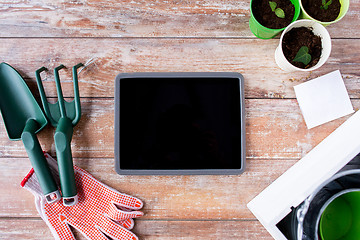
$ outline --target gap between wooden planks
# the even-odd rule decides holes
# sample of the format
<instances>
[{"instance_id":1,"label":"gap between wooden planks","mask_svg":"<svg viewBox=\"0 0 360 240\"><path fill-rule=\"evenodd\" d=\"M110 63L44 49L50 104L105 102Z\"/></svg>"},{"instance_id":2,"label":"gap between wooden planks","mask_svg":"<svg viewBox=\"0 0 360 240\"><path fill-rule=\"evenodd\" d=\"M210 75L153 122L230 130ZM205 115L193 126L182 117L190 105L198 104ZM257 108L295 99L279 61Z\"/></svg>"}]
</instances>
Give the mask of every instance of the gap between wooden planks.
<instances>
[{"instance_id":1,"label":"gap between wooden planks","mask_svg":"<svg viewBox=\"0 0 360 240\"><path fill-rule=\"evenodd\" d=\"M101 182L121 192L135 196L143 200L145 205L143 209L145 216L141 219L174 220L244 220L255 219L246 206L247 203L296 162L298 160L277 160L273 159L261 160L247 160L247 169L242 175L201 175L179 176L119 176L114 169L114 160L105 158L98 159L94 158L75 159L75 164L85 169ZM0 190L0 217L38 217L34 203L34 199L31 193L20 187L20 183L31 167L28 158L0 158L0 185L4 186Z\"/></svg>"},{"instance_id":2,"label":"gap between wooden planks","mask_svg":"<svg viewBox=\"0 0 360 240\"><path fill-rule=\"evenodd\" d=\"M142 0L134 1L126 0L124 1L87 1L65 2L44 1L40 2L13 2L0 4L1 13L0 18L0 37L65 37L69 38L76 37L194 37L232 37L255 38L249 29L248 22L250 15L250 0L237 1L233 0L212 0L200 1L196 0L180 1L154 1ZM358 0L352 0L349 10L345 17L338 23L328 26L332 38L360 38L358 28L360 4Z\"/></svg>"},{"instance_id":3,"label":"gap between wooden planks","mask_svg":"<svg viewBox=\"0 0 360 240\"><path fill-rule=\"evenodd\" d=\"M141 239L152 240L157 240L180 239L185 240L198 239L202 240L215 239L225 239L236 240L240 239L253 240L270 240L272 238L258 221L251 220L247 221L185 221L143 220L135 220L135 227L132 231ZM39 218L23 219L25 218L7 218L9 219L0 218L0 231L2 234L2 239L19 239L28 240L33 239L52 240L53 238L45 223ZM85 240L86 238L82 236L79 232L75 231L76 239Z\"/></svg>"},{"instance_id":4,"label":"gap between wooden planks","mask_svg":"<svg viewBox=\"0 0 360 240\"><path fill-rule=\"evenodd\" d=\"M307 129L303 119L298 105L296 99L248 99L245 101L246 125L246 156L251 159L299 159L314 147L340 125L347 117L339 119L310 130ZM114 158L114 99L92 99L82 98L82 117L79 123L75 128L72 143L73 156L80 158ZM27 157L26 152L21 141L11 141L9 140L2 121L0 123L0 157ZM55 155L55 148L53 138L53 134L54 128L49 126L38 134L39 140L43 149ZM360 101L356 99L352 100L355 109L360 108Z\"/></svg>"},{"instance_id":5,"label":"gap between wooden planks","mask_svg":"<svg viewBox=\"0 0 360 240\"><path fill-rule=\"evenodd\" d=\"M43 66L49 69L49 73L43 73L44 85L48 96L56 97L53 79L53 69L61 64L67 65L68 69L60 71L65 96L73 96L71 69L73 65L93 59L93 63L79 74L80 97L107 98L114 96L114 80L117 73L130 72L241 72L245 77L245 98L295 98L293 86L305 81L335 70L340 69L351 98L360 98L360 77L358 69L360 64L360 39L335 39L331 42L333 46L331 55L326 64L314 72L309 73L300 72L286 73L277 67L274 58L274 53L278 43L277 39L267 40L265 45L264 40L256 39L43 39L0 39L0 61L5 61L16 68L28 82L34 93L38 92L35 79L35 70Z\"/></svg>"}]
</instances>

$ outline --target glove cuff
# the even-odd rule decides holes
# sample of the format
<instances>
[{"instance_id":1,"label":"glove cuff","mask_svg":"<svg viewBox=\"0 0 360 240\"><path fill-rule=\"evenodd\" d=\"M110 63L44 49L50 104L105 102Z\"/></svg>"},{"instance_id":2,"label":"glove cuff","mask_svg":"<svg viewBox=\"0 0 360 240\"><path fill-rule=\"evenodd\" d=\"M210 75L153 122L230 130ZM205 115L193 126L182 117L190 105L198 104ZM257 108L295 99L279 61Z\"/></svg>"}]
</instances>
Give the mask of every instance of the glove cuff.
<instances>
[{"instance_id":1,"label":"glove cuff","mask_svg":"<svg viewBox=\"0 0 360 240\"><path fill-rule=\"evenodd\" d=\"M23 187L25 186L25 185L32 176L34 174L34 170L32 167L31 170L29 172L24 178L20 184L22 188Z\"/></svg>"}]
</instances>

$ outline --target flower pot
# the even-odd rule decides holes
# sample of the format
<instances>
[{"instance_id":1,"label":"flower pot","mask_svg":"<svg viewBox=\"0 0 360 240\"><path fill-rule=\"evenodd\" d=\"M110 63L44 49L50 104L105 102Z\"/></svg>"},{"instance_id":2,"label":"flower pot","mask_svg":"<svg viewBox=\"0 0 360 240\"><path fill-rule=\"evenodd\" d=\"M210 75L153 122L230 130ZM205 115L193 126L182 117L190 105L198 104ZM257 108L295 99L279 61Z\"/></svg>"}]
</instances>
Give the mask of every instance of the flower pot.
<instances>
[{"instance_id":1,"label":"flower pot","mask_svg":"<svg viewBox=\"0 0 360 240\"><path fill-rule=\"evenodd\" d=\"M323 207L324 209L320 219L319 228L320 235L322 240L342 239L347 240L354 240L359 239L360 233L360 193L359 189L348 189L350 190L345 190L336 194L325 203Z\"/></svg>"},{"instance_id":2,"label":"flower pot","mask_svg":"<svg viewBox=\"0 0 360 240\"><path fill-rule=\"evenodd\" d=\"M335 199L350 192L360 192L360 169L355 169L341 171L326 181L298 208L299 212L297 214L299 222L298 229L298 239L304 239L304 235L309 239L316 240L320 239L325 240L329 239L324 239L319 236L324 229L324 222L321 223L321 219L328 214L326 210L330 204ZM346 215L342 220L349 220L350 215ZM351 209L355 210L355 206L351 205ZM340 238L344 240L348 238ZM357 205L357 211L359 208ZM348 231L351 228L347 228ZM340 229L336 230L340 232Z\"/></svg>"},{"instance_id":3,"label":"flower pot","mask_svg":"<svg viewBox=\"0 0 360 240\"><path fill-rule=\"evenodd\" d=\"M312 71L322 66L327 60L330 55L331 49L331 39L329 34L325 27L318 23L314 21L310 20L299 20L290 24L283 32L280 39L280 42L275 52L275 60L278 66L283 70L287 72L300 71ZM306 69L297 67L290 63L286 58L283 52L283 39L285 34L294 28L298 28L300 27L305 27L310 28L315 35L320 36L321 40L321 46L322 48L320 58L317 64L311 67Z\"/></svg>"},{"instance_id":4,"label":"flower pot","mask_svg":"<svg viewBox=\"0 0 360 240\"><path fill-rule=\"evenodd\" d=\"M252 33L257 37L261 39L270 39L274 37L279 33L285 29L286 28L274 29L268 28L259 23L255 18L253 13L253 9L252 4L253 6L253 0L251 0L250 5L250 9L251 15L249 21L249 26ZM294 5L295 11L292 21L293 22L297 20L300 14L300 5L298 0L290 0L293 5Z\"/></svg>"},{"instance_id":5,"label":"flower pot","mask_svg":"<svg viewBox=\"0 0 360 240\"><path fill-rule=\"evenodd\" d=\"M352 226L350 222L354 224L359 224L360 199L360 169L347 169L339 172L327 180L315 190L315 191L290 213L289 217L286 222L286 226L289 240L329 240L326 234L334 234L328 231L335 231L349 234L349 236L354 236L355 238L340 238L350 240L358 238L360 231L358 225ZM349 206L343 206L341 202L331 206L332 201L348 194L353 196L346 196L345 201L349 202ZM335 225L329 226L329 224L334 224L331 219L327 219L331 221L326 222L325 219L331 217L336 217L335 221L343 220L337 227L337 229L333 229ZM350 211L346 212L344 211L350 209Z\"/></svg>"},{"instance_id":6,"label":"flower pot","mask_svg":"<svg viewBox=\"0 0 360 240\"><path fill-rule=\"evenodd\" d=\"M317 16L310 16L305 10L302 3L302 0L300 0L301 13L300 16L301 19L309 19L319 23L323 25L323 26L327 26L336 22L337 22L343 18L346 14L349 8L349 6L350 0L339 0L341 5L340 10L340 12L337 18L333 21L327 22L323 22L313 18Z\"/></svg>"}]
</instances>

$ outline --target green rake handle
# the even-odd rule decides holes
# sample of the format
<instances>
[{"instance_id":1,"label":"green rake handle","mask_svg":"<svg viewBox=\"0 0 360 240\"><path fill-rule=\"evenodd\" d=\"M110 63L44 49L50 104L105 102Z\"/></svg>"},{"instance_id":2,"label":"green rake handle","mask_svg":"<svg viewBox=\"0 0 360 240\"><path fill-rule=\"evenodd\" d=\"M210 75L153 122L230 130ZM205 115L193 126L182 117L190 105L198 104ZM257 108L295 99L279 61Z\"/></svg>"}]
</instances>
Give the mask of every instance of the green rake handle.
<instances>
[{"instance_id":1,"label":"green rake handle","mask_svg":"<svg viewBox=\"0 0 360 240\"><path fill-rule=\"evenodd\" d=\"M60 180L63 199L65 205L71 205L76 204L76 199L77 191L75 181L75 176L74 172L72 155L71 150L71 141L73 133L73 127L72 123L70 119L66 117L59 120L54 137L58 163Z\"/></svg>"}]
</instances>

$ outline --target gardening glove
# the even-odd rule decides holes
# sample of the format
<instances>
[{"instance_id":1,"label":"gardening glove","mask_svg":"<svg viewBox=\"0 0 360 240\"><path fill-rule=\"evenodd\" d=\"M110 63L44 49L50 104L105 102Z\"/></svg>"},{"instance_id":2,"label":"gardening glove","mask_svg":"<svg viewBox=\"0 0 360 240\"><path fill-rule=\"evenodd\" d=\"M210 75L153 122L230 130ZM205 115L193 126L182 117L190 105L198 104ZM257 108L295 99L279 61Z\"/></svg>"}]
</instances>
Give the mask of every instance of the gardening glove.
<instances>
[{"instance_id":1,"label":"gardening glove","mask_svg":"<svg viewBox=\"0 0 360 240\"><path fill-rule=\"evenodd\" d=\"M119 192L101 183L84 170L74 165L76 183L78 191L79 200L78 204L71 206L65 206L59 201L55 203L48 204L43 195L39 184L32 168L29 173L22 182L21 186L30 191L35 197L35 205L41 217L47 224L56 240L76 240L69 226L71 226L79 231L90 240L108 240L110 236L113 240L138 240L137 236L129 230L133 227L134 223L133 218L139 217L144 214L140 211L135 211L140 209L143 205L142 201L134 197ZM56 161L45 153L45 156L53 173L55 179L58 181L59 179Z\"/></svg>"}]
</instances>

